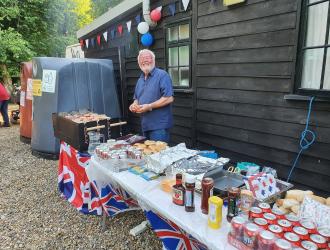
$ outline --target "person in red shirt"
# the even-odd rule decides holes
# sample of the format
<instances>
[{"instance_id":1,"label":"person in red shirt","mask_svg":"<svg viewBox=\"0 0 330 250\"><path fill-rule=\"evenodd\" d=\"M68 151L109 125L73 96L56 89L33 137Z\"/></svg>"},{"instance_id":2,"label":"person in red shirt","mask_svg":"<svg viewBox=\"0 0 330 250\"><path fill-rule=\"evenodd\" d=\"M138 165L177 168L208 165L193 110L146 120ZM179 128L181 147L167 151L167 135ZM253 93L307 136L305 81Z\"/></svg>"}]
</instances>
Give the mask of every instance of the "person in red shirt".
<instances>
[{"instance_id":1,"label":"person in red shirt","mask_svg":"<svg viewBox=\"0 0 330 250\"><path fill-rule=\"evenodd\" d=\"M4 86L1 80L3 79L0 79L0 108L1 114L3 118L4 122L3 126L5 127L9 127L10 125L8 114L8 105L10 97L9 93L8 92Z\"/></svg>"}]
</instances>

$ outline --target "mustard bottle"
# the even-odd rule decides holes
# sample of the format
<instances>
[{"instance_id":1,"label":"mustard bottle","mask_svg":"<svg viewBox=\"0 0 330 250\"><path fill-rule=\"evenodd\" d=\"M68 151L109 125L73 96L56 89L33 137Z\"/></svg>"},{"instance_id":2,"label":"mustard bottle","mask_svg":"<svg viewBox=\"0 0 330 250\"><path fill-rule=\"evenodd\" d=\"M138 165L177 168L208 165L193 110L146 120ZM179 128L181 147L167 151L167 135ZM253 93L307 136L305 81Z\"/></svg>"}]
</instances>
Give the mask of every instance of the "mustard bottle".
<instances>
[{"instance_id":1,"label":"mustard bottle","mask_svg":"<svg viewBox=\"0 0 330 250\"><path fill-rule=\"evenodd\" d=\"M222 212L223 200L220 198L216 196L211 196L208 200L209 207L208 216L208 226L213 229L218 229L221 227L222 217Z\"/></svg>"}]
</instances>

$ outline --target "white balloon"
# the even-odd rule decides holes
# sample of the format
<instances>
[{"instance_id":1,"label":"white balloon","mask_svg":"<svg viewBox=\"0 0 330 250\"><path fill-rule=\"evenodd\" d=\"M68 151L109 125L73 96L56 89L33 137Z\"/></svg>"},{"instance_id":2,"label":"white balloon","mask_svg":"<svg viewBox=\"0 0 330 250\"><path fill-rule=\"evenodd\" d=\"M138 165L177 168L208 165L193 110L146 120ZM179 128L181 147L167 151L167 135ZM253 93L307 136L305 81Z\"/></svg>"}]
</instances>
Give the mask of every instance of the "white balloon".
<instances>
[{"instance_id":1,"label":"white balloon","mask_svg":"<svg viewBox=\"0 0 330 250\"><path fill-rule=\"evenodd\" d=\"M144 34L148 32L149 30L149 26L147 22L140 22L137 28L139 33L142 34Z\"/></svg>"}]
</instances>

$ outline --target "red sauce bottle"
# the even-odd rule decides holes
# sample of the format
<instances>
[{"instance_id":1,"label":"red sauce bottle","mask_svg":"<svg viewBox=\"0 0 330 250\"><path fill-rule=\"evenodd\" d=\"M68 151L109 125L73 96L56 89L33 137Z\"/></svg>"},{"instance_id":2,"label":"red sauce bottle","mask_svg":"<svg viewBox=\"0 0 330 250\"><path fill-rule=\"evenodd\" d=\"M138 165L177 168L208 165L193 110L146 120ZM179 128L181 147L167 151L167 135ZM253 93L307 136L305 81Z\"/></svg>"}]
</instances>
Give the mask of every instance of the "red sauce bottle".
<instances>
[{"instance_id":1,"label":"red sauce bottle","mask_svg":"<svg viewBox=\"0 0 330 250\"><path fill-rule=\"evenodd\" d=\"M205 177L207 178L203 178L202 183L202 192L201 203L201 207L202 213L207 214L208 214L208 201L209 197L213 196L213 192L214 182L212 178L211 178Z\"/></svg>"},{"instance_id":2,"label":"red sauce bottle","mask_svg":"<svg viewBox=\"0 0 330 250\"><path fill-rule=\"evenodd\" d=\"M172 198L173 203L180 206L184 206L185 205L184 201L185 193L185 189L183 185L182 184L182 174L178 173L177 175L176 173L176 186L175 184L172 188L173 191Z\"/></svg>"},{"instance_id":3,"label":"red sauce bottle","mask_svg":"<svg viewBox=\"0 0 330 250\"><path fill-rule=\"evenodd\" d=\"M187 175L185 181L186 190L185 195L185 211L190 212L194 212L195 210L194 200L195 184L195 177L190 175Z\"/></svg>"}]
</instances>

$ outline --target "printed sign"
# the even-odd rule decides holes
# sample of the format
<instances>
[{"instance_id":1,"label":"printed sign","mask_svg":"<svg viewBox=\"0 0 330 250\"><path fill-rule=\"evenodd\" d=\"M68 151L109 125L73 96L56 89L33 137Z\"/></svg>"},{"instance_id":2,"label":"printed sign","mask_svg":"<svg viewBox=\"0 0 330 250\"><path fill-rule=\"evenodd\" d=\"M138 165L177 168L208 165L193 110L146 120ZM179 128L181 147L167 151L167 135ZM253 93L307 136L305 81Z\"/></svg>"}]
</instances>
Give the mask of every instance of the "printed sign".
<instances>
[{"instance_id":1,"label":"printed sign","mask_svg":"<svg viewBox=\"0 0 330 250\"><path fill-rule=\"evenodd\" d=\"M56 70L43 70L42 85L42 92L55 93L56 79Z\"/></svg>"},{"instance_id":2,"label":"printed sign","mask_svg":"<svg viewBox=\"0 0 330 250\"><path fill-rule=\"evenodd\" d=\"M25 105L25 92L23 91L21 91L20 96L20 104L23 108Z\"/></svg>"},{"instance_id":3,"label":"printed sign","mask_svg":"<svg viewBox=\"0 0 330 250\"><path fill-rule=\"evenodd\" d=\"M245 2L245 0L224 0L223 4L225 5L223 6L228 6L235 5L236 4Z\"/></svg>"},{"instance_id":4,"label":"printed sign","mask_svg":"<svg viewBox=\"0 0 330 250\"><path fill-rule=\"evenodd\" d=\"M42 96L42 90L41 92L42 86L41 88L42 83L41 85L41 80L39 79L35 79L32 81L33 89L33 96Z\"/></svg>"},{"instance_id":5,"label":"printed sign","mask_svg":"<svg viewBox=\"0 0 330 250\"><path fill-rule=\"evenodd\" d=\"M32 100L33 98L33 87L32 80L33 79L29 78L28 77L27 84L26 99L28 100Z\"/></svg>"}]
</instances>

